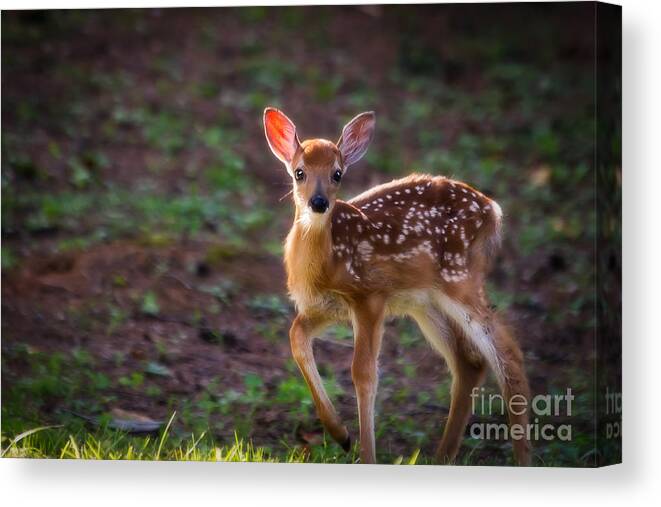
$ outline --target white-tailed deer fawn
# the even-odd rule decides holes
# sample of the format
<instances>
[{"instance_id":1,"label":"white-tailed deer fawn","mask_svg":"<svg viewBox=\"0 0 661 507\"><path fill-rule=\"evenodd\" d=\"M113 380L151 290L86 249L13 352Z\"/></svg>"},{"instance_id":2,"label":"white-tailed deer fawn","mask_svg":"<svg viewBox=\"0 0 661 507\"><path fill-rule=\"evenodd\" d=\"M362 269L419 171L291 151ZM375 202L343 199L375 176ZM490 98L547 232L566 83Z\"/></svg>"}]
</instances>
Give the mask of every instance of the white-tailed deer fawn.
<instances>
[{"instance_id":1,"label":"white-tailed deer fawn","mask_svg":"<svg viewBox=\"0 0 661 507\"><path fill-rule=\"evenodd\" d=\"M341 321L352 321L355 339L351 372L357 396L360 433L360 462L375 463L374 408L377 385L377 362L381 345L384 321L388 316L407 315L415 319L427 340L445 359L453 376L450 410L438 451L438 460L447 463L455 459L471 412L471 391L483 383L488 365L495 373L507 407L515 395L520 407L530 397L521 351L513 338L492 312L483 292L488 263L499 243L501 209L497 203L466 184L443 177L416 174L375 187L347 202L337 199L338 188L348 169L364 155L375 131L375 113L368 112L358 115L345 126L337 144L321 138L300 142L295 126L279 109L267 108L264 113L265 134L270 148L291 175L294 187L295 219L285 244L285 261L288 277L288 288L298 312L290 331L292 353L311 391L319 418L332 437L348 451L351 437L325 392L313 355L312 339L328 326ZM523 466L530 463L530 443L525 438L513 440L515 461ZM509 411L510 424L526 427L528 421L527 408Z\"/></svg>"}]
</instances>

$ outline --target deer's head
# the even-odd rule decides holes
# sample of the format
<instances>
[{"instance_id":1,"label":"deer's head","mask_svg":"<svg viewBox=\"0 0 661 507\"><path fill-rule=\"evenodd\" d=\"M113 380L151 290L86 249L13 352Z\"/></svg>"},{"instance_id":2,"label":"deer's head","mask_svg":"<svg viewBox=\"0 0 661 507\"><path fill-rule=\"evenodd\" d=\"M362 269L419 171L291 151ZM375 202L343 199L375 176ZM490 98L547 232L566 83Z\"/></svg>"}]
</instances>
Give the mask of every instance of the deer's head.
<instances>
[{"instance_id":1,"label":"deer's head","mask_svg":"<svg viewBox=\"0 0 661 507\"><path fill-rule=\"evenodd\" d=\"M355 117L344 127L337 143L322 139L315 139L300 141L294 123L282 112L274 108L267 108L264 113L264 125L267 141L273 153L285 166L293 181L293 193L299 219L307 226L325 223L335 203L339 187L348 168L363 157L374 134L375 116L373 112L364 112Z\"/></svg>"}]
</instances>

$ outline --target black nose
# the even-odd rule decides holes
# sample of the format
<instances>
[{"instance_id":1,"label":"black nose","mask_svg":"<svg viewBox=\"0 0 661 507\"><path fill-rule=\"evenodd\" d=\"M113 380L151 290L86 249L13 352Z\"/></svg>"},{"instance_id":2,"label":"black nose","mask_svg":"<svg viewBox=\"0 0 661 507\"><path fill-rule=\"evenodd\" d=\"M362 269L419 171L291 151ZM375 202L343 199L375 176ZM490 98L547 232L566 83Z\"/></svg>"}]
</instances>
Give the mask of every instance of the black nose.
<instances>
[{"instance_id":1,"label":"black nose","mask_svg":"<svg viewBox=\"0 0 661 507\"><path fill-rule=\"evenodd\" d=\"M328 200L324 197L320 195L316 195L310 199L309 204L312 210L317 213L324 213L328 209L329 205Z\"/></svg>"}]
</instances>

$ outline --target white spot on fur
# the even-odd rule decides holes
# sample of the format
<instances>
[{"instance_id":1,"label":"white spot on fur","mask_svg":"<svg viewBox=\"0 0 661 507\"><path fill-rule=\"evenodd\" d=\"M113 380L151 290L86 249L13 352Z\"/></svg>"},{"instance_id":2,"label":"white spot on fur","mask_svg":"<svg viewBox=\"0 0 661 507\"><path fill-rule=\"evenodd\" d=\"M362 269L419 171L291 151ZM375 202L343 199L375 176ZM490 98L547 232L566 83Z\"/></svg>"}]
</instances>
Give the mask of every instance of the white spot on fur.
<instances>
[{"instance_id":1,"label":"white spot on fur","mask_svg":"<svg viewBox=\"0 0 661 507\"><path fill-rule=\"evenodd\" d=\"M357 249L360 255L367 261L371 260L371 255L374 249L370 243L366 241L362 241L358 244Z\"/></svg>"}]
</instances>

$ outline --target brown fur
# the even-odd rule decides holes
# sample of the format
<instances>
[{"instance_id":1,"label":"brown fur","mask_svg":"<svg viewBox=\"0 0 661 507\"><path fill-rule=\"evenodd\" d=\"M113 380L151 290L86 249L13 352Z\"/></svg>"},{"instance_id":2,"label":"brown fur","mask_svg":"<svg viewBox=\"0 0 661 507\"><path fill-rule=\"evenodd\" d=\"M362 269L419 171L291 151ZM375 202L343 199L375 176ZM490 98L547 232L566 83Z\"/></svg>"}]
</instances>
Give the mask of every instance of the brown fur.
<instances>
[{"instance_id":1,"label":"brown fur","mask_svg":"<svg viewBox=\"0 0 661 507\"><path fill-rule=\"evenodd\" d=\"M337 199L338 183L332 176L338 171L345 173L343 146L319 139L299 143L293 126L279 116L272 131L286 132L287 140L269 139L271 147L295 145L289 152L274 152L288 167L293 177L297 169L304 172L304 179L294 181L295 220L284 247L289 290L299 312L291 327L290 336L293 355L311 390L320 419L334 439L347 448L350 442L349 435L326 394L312 354L312 339L331 323L351 320L355 334L354 357L351 370L358 402L360 425L360 456L363 463L375 463L374 409L377 381L377 363L382 339L384 319L389 315L409 314L417 321L429 342L446 360L453 376L452 397L449 416L438 451L438 460L450 463L457 454L470 413L470 392L484 381L488 365L494 371L506 401L517 395L529 398L529 390L520 349L511 334L491 311L484 293L484 281L495 246L499 243L501 212L497 203L466 184L442 177L416 174L375 187L347 202ZM348 156L356 160L356 153L362 154L372 134L373 116L364 113L353 120L342 132L352 143ZM525 439L512 442L517 464L530 463L530 445ZM328 197L329 211L313 213L307 204L316 195ZM526 425L529 416L510 413L510 423Z\"/></svg>"},{"instance_id":2,"label":"brown fur","mask_svg":"<svg viewBox=\"0 0 661 507\"><path fill-rule=\"evenodd\" d=\"M302 158L305 166L310 167L328 166L333 164L340 156L339 151L333 142L318 139L305 141L301 144Z\"/></svg>"}]
</instances>

